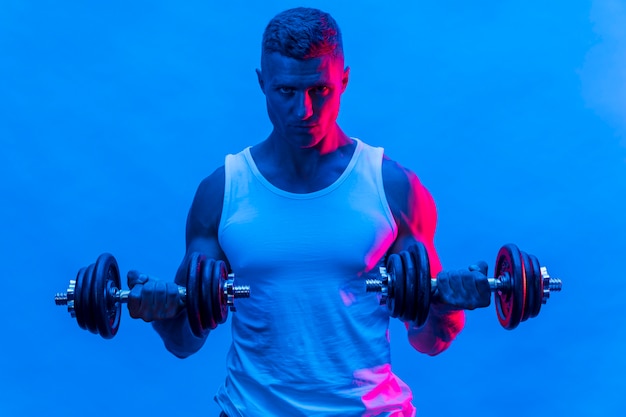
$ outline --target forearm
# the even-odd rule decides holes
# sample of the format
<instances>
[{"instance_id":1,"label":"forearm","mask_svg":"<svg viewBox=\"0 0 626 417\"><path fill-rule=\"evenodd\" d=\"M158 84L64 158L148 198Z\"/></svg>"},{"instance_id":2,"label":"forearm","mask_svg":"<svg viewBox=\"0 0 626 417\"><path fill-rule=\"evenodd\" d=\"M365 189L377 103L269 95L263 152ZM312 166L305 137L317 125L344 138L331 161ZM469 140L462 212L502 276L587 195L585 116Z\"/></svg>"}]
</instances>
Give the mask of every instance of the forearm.
<instances>
[{"instance_id":1,"label":"forearm","mask_svg":"<svg viewBox=\"0 0 626 417\"><path fill-rule=\"evenodd\" d=\"M163 341L166 349L177 357L183 359L197 352L202 347L207 338L198 338L192 332L187 318L187 314L184 308L176 317L172 319L155 321L152 323L155 330L159 335Z\"/></svg>"},{"instance_id":2,"label":"forearm","mask_svg":"<svg viewBox=\"0 0 626 417\"><path fill-rule=\"evenodd\" d=\"M409 323L406 323L408 333L409 343L418 351L433 356L437 355L447 349L463 328L465 323L465 315L463 310L447 310L435 304L431 304L430 310L428 318L425 324L420 328L411 327Z\"/></svg>"}]
</instances>

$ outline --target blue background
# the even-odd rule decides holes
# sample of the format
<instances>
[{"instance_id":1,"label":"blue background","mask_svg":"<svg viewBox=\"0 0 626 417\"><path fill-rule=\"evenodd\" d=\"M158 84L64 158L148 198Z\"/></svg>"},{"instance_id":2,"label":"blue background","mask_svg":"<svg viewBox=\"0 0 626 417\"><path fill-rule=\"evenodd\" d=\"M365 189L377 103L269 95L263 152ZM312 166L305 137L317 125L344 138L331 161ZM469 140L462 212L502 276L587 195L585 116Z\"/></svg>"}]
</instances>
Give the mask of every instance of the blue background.
<instances>
[{"instance_id":1,"label":"blue background","mask_svg":"<svg viewBox=\"0 0 626 417\"><path fill-rule=\"evenodd\" d=\"M618 0L526 0L361 2L162 1L104 2L3 0L0 4L0 253L2 281L0 364L0 416L157 415L216 416L219 410L211 398L224 377L224 359L230 336L228 325L215 330L200 353L182 361L168 354L148 324L130 319L125 308L119 335L109 342L80 329L63 308L54 306L53 293L63 290L79 269L107 250L116 256L124 274L131 267L171 280L184 252L184 223L197 183L223 162L223 156L264 139L271 129L253 70L259 65L260 36L270 18L283 9L299 5L316 6L332 13L342 27L347 61L352 70L339 121L348 134L385 148L388 155L414 170L434 195L440 215L436 243L445 268L459 268L482 258L492 267L498 247L510 241L536 256L564 281L564 292L552 297L540 315L511 332L500 329L493 307L468 313L466 328L449 350L434 359L411 350L400 322L392 322L393 369L412 387L420 416L626 416L626 325L624 320L626 213L626 2ZM323 325L323 317L312 319L310 325Z\"/></svg>"}]
</instances>

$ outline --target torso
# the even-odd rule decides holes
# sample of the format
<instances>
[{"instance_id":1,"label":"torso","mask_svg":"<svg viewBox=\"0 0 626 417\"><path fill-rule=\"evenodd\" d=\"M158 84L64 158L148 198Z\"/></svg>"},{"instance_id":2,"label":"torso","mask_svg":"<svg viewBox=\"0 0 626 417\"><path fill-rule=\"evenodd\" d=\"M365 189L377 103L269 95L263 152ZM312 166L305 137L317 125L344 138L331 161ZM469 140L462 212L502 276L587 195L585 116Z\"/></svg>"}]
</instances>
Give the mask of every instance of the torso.
<instances>
[{"instance_id":1,"label":"torso","mask_svg":"<svg viewBox=\"0 0 626 417\"><path fill-rule=\"evenodd\" d=\"M246 414L273 415L282 407L293 412L294 398L306 408L318 403L320 393L329 399L328 409L319 409L321 415L360 415L365 408L372 411L407 409L408 416L412 409L409 389L393 375L389 364L388 315L386 307L379 305L375 296L365 294L363 281L376 267L394 241L396 227L386 204L381 178L381 150L351 142L342 153L329 153L320 165L328 175L318 176L310 193L298 192L301 178L276 179L271 172L288 176L281 165L269 164L259 167L269 159L259 159L264 153L248 151L227 158L228 182L222 221L219 228L220 244L231 261L239 283L254 286L255 296L232 317L233 345L229 353L227 381L216 397L225 411L237 415L233 404L244 404ZM274 385L270 394L259 396L259 384L265 386L269 381ZM259 375L259 380L250 380L249 374ZM292 385L300 388L294 393Z\"/></svg>"}]
</instances>

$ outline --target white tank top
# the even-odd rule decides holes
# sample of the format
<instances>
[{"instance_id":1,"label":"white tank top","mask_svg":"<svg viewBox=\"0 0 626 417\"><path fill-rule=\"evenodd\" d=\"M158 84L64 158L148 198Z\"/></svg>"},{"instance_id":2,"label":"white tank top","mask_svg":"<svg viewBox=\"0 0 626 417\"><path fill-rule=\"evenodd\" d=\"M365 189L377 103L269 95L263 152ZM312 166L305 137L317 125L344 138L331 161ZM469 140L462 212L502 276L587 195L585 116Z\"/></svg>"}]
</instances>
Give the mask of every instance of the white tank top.
<instances>
[{"instance_id":1,"label":"white tank top","mask_svg":"<svg viewBox=\"0 0 626 417\"><path fill-rule=\"evenodd\" d=\"M396 238L397 230L383 190L382 173L383 149L371 147L356 139L357 146L347 168L337 180L325 189L305 194L290 193L273 186L260 173L248 148L235 155L227 155L225 162L225 197L218 235L220 244L230 263L238 284L251 286L251 298L238 303L236 313L232 315L232 343L227 358L227 376L215 399L229 417L314 416L411 416L415 414L410 389L391 370L388 328L389 318L386 306L379 306L378 295L365 292L365 281L369 273L377 273L379 263Z\"/></svg>"}]
</instances>

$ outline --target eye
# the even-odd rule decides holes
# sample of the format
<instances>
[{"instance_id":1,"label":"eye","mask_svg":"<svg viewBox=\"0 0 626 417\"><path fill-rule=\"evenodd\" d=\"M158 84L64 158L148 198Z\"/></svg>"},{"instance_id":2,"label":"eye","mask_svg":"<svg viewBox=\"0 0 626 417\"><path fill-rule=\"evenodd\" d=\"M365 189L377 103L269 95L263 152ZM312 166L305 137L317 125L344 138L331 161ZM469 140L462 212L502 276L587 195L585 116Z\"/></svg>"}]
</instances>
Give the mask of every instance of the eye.
<instances>
[{"instance_id":1,"label":"eye","mask_svg":"<svg viewBox=\"0 0 626 417\"><path fill-rule=\"evenodd\" d=\"M282 86L278 88L279 93L284 94L291 94L294 92L294 88Z\"/></svg>"},{"instance_id":2,"label":"eye","mask_svg":"<svg viewBox=\"0 0 626 417\"><path fill-rule=\"evenodd\" d=\"M316 88L315 86L314 92L319 95L325 95L330 91L328 87L326 86L317 86Z\"/></svg>"}]
</instances>

